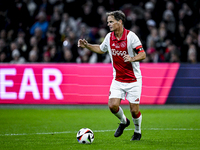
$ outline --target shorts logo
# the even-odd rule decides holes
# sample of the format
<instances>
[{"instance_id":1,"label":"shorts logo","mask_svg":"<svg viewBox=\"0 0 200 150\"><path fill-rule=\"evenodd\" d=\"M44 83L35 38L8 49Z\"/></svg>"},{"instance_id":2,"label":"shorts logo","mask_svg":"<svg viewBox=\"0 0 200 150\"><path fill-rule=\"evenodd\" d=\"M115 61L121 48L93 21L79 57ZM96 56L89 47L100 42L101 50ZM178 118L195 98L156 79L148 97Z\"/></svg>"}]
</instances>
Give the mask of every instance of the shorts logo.
<instances>
[{"instance_id":1,"label":"shorts logo","mask_svg":"<svg viewBox=\"0 0 200 150\"><path fill-rule=\"evenodd\" d=\"M111 95L111 91L109 91L109 97Z\"/></svg>"},{"instance_id":2,"label":"shorts logo","mask_svg":"<svg viewBox=\"0 0 200 150\"><path fill-rule=\"evenodd\" d=\"M135 102L139 102L139 98L138 97L135 101Z\"/></svg>"}]
</instances>

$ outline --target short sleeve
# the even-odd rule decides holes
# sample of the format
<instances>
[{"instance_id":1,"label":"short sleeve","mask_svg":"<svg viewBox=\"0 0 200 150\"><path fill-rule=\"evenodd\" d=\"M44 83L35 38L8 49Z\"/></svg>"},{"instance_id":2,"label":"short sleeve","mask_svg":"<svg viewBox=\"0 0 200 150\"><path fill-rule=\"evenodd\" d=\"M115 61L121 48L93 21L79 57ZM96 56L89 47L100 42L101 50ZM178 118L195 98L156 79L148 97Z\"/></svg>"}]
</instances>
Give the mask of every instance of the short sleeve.
<instances>
[{"instance_id":1,"label":"short sleeve","mask_svg":"<svg viewBox=\"0 0 200 150\"><path fill-rule=\"evenodd\" d=\"M140 40L136 34L132 32L132 39L133 39L131 43L132 45L133 50L134 49L139 46L142 45Z\"/></svg>"},{"instance_id":2,"label":"short sleeve","mask_svg":"<svg viewBox=\"0 0 200 150\"><path fill-rule=\"evenodd\" d=\"M132 48L137 54L141 52L145 52L144 51L142 44L140 40L136 34L132 32L132 36L131 40L132 38L131 46Z\"/></svg>"},{"instance_id":3,"label":"short sleeve","mask_svg":"<svg viewBox=\"0 0 200 150\"><path fill-rule=\"evenodd\" d=\"M101 51L106 52L108 51L108 49L110 41L110 33L108 33L103 41L100 45L100 47Z\"/></svg>"}]
</instances>

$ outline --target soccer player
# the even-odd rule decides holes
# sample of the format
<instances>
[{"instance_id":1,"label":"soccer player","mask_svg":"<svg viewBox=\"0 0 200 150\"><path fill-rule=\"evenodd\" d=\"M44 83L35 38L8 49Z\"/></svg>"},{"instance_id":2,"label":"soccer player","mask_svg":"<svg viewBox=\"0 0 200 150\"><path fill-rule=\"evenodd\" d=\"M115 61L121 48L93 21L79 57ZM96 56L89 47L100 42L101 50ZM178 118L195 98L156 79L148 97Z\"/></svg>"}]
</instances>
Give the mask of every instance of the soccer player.
<instances>
[{"instance_id":1,"label":"soccer player","mask_svg":"<svg viewBox=\"0 0 200 150\"><path fill-rule=\"evenodd\" d=\"M134 134L130 140L141 140L141 129L142 115L139 108L142 84L142 79L139 62L140 61L146 58L146 54L139 39L136 34L131 31L124 28L124 23L126 19L125 14L121 11L117 10L112 12L106 13L107 17L107 24L111 32L107 34L104 40L100 45L96 44L92 44L88 43L85 39L78 39L78 47L86 48L98 54L102 54L108 51L110 56L113 68L113 75L114 77L111 84L110 89L108 105L111 112L117 117L118 117L121 122L118 127L114 134L115 137L118 137L122 135L124 129L130 125L129 119L125 116L121 107L120 106L121 100L125 100L125 96L129 102L131 115L132 115L132 119L135 126Z\"/></svg>"}]
</instances>

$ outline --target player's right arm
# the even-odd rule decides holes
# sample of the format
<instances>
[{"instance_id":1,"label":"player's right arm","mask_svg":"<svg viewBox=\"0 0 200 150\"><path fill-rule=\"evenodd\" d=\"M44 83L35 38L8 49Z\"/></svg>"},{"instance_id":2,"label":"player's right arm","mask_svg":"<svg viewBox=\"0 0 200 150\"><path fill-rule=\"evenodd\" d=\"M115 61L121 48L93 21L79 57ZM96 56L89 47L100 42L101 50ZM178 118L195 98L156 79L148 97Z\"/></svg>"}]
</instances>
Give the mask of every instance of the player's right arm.
<instances>
[{"instance_id":1,"label":"player's right arm","mask_svg":"<svg viewBox=\"0 0 200 150\"><path fill-rule=\"evenodd\" d=\"M89 42L84 39L79 39L78 42L78 47L85 48L86 48L96 53L101 54L106 53L102 51L101 52L100 45L96 44L92 44L88 43Z\"/></svg>"}]
</instances>

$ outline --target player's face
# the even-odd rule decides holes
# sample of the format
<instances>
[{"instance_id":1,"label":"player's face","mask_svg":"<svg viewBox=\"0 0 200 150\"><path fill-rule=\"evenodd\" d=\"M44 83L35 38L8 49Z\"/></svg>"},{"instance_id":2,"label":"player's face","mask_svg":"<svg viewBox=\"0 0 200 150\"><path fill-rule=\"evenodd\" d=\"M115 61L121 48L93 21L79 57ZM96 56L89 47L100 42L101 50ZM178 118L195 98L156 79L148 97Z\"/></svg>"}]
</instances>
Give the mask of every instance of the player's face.
<instances>
[{"instance_id":1,"label":"player's face","mask_svg":"<svg viewBox=\"0 0 200 150\"><path fill-rule=\"evenodd\" d=\"M107 24L110 29L110 31L115 31L116 30L120 27L121 23L114 18L114 16L108 16L107 19Z\"/></svg>"}]
</instances>

